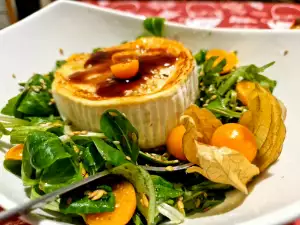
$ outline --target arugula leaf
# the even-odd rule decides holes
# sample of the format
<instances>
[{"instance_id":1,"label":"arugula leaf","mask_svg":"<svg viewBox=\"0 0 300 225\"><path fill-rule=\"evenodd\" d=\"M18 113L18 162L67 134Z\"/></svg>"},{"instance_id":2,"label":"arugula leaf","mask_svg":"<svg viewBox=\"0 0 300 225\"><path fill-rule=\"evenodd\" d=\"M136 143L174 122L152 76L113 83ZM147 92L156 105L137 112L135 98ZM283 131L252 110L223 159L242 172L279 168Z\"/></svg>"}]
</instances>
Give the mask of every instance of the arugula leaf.
<instances>
[{"instance_id":1,"label":"arugula leaf","mask_svg":"<svg viewBox=\"0 0 300 225\"><path fill-rule=\"evenodd\" d=\"M209 103L206 107L208 109L214 113L218 115L224 116L230 118L240 118L241 114L242 113L236 112L227 108L222 102L221 98L219 97L217 97L217 98Z\"/></svg>"},{"instance_id":2,"label":"arugula leaf","mask_svg":"<svg viewBox=\"0 0 300 225\"><path fill-rule=\"evenodd\" d=\"M165 20L164 18L156 17L149 17L145 19L143 23L144 27L145 30L151 34L151 35L156 36L162 37L163 36L164 28L164 24Z\"/></svg>"},{"instance_id":3,"label":"arugula leaf","mask_svg":"<svg viewBox=\"0 0 300 225\"><path fill-rule=\"evenodd\" d=\"M129 221L129 225L144 225L142 217L137 211L133 216L130 222Z\"/></svg>"},{"instance_id":4,"label":"arugula leaf","mask_svg":"<svg viewBox=\"0 0 300 225\"><path fill-rule=\"evenodd\" d=\"M141 213L146 219L148 225L152 225L154 221L156 212L156 203L155 190L153 182L149 173L142 168L131 163L127 163L120 166L113 168L111 171L112 174L120 175L124 177L130 182L134 185L136 191L137 197L137 207ZM146 196L149 202L148 207L142 204L143 195L144 197Z\"/></svg>"},{"instance_id":5,"label":"arugula leaf","mask_svg":"<svg viewBox=\"0 0 300 225\"><path fill-rule=\"evenodd\" d=\"M183 190L182 192L181 188L174 188L173 184L167 181L161 177L156 175L151 175L152 180L155 188L156 198L157 204L160 203L164 202L168 200L177 198L183 195Z\"/></svg>"},{"instance_id":6,"label":"arugula leaf","mask_svg":"<svg viewBox=\"0 0 300 225\"><path fill-rule=\"evenodd\" d=\"M238 80L243 80L241 79L257 82L261 81L266 82L272 89L276 86L276 81L271 80L262 75L259 74L269 67L273 65L275 62L271 62L261 67L258 67L252 64L247 66L243 66L236 69L231 75L218 89L218 93L222 96L235 85Z\"/></svg>"},{"instance_id":7,"label":"arugula leaf","mask_svg":"<svg viewBox=\"0 0 300 225\"><path fill-rule=\"evenodd\" d=\"M60 68L60 67L66 63L66 60L57 60L56 63L56 69Z\"/></svg>"},{"instance_id":8,"label":"arugula leaf","mask_svg":"<svg viewBox=\"0 0 300 225\"><path fill-rule=\"evenodd\" d=\"M95 137L92 138L92 139L98 151L103 159L108 163L114 166L118 166L129 162L126 158L125 154L117 149L114 148L108 144L103 140L99 138Z\"/></svg>"},{"instance_id":9,"label":"arugula leaf","mask_svg":"<svg viewBox=\"0 0 300 225\"><path fill-rule=\"evenodd\" d=\"M112 191L111 187L102 185L97 188L100 189L105 190L107 194L103 195L99 200L92 200L88 198L81 189L79 189L62 196L60 203L60 211L66 214L82 214L95 213L110 212L114 211L115 205L115 197Z\"/></svg>"},{"instance_id":10,"label":"arugula leaf","mask_svg":"<svg viewBox=\"0 0 300 225\"><path fill-rule=\"evenodd\" d=\"M111 140L114 141L120 141L120 146L121 146L124 153L125 154L131 158L132 162L136 163L140 149L139 150L138 139L138 133L136 129L124 115L118 111L113 109L112 109L105 111L102 116L100 122L100 126L102 131L105 135L107 137Z\"/></svg>"},{"instance_id":11,"label":"arugula leaf","mask_svg":"<svg viewBox=\"0 0 300 225\"><path fill-rule=\"evenodd\" d=\"M93 53L95 53L101 50L103 48L97 47L99 48L94 48L92 52Z\"/></svg>"},{"instance_id":12,"label":"arugula leaf","mask_svg":"<svg viewBox=\"0 0 300 225\"><path fill-rule=\"evenodd\" d=\"M89 146L84 149L82 157L83 159L83 165L85 169L88 173L89 175L93 175L97 173L96 172L103 168L105 163L104 159L102 158L94 144L90 144Z\"/></svg>"},{"instance_id":13,"label":"arugula leaf","mask_svg":"<svg viewBox=\"0 0 300 225\"><path fill-rule=\"evenodd\" d=\"M199 66L203 64L204 63L206 59L206 55L207 51L206 49L200 49L202 50L198 50L200 51L194 55L195 60L197 65Z\"/></svg>"}]
</instances>

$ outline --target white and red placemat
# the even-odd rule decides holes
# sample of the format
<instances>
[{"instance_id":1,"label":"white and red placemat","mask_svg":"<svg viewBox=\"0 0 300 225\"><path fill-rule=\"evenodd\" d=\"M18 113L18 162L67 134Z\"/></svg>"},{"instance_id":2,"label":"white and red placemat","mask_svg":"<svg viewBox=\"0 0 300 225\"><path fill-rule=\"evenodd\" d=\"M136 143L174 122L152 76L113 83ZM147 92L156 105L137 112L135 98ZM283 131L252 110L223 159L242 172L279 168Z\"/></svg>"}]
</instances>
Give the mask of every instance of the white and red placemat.
<instances>
[{"instance_id":1,"label":"white and red placemat","mask_svg":"<svg viewBox=\"0 0 300 225\"><path fill-rule=\"evenodd\" d=\"M289 4L279 3L275 4L271 3L251 2L239 3L241 2L215 2L203 1L199 2L195 1L82 1L103 7L124 11L129 13L147 16L156 16L163 17L170 21L181 23L190 26L208 28L220 27L225 28L244 28L249 29L253 28L264 29L289 29L294 23L295 19L300 18L300 4Z\"/></svg>"}]
</instances>

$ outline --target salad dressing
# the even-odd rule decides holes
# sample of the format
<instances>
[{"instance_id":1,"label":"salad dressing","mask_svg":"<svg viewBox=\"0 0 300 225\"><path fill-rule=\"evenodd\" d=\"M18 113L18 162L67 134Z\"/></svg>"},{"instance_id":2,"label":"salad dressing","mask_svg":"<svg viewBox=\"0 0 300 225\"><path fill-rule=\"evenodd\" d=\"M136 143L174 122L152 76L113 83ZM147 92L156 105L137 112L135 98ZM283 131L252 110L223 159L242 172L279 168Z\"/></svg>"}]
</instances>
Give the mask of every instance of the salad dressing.
<instances>
[{"instance_id":1,"label":"salad dressing","mask_svg":"<svg viewBox=\"0 0 300 225\"><path fill-rule=\"evenodd\" d=\"M69 76L69 82L76 84L84 84L93 85L97 87L95 92L97 96L105 98L120 97L126 96L127 91L133 91L142 86L146 88L146 84L149 79L153 79L155 75L160 75L160 70L162 69L171 68L175 63L177 59L176 57L162 54L153 56L141 57L139 58L140 63L139 70L137 75L131 79L118 79L114 77L110 70L110 66L113 65L112 54L111 52L100 52L95 53L86 61L85 65L86 69L84 71L76 72ZM160 79L166 80L170 76L170 72L165 74L161 74ZM130 58L124 58L120 60L125 62L130 60L132 57Z\"/></svg>"}]
</instances>

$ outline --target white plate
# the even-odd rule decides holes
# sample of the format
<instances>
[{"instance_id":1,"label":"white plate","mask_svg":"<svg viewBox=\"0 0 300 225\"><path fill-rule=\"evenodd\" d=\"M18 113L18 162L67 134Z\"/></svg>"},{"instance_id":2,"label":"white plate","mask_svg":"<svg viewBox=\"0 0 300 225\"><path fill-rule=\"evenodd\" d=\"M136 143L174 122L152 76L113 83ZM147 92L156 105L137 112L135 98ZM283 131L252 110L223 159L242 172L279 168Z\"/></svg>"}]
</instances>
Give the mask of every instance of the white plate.
<instances>
[{"instance_id":1,"label":"white plate","mask_svg":"<svg viewBox=\"0 0 300 225\"><path fill-rule=\"evenodd\" d=\"M168 36L175 37L181 41L194 52L202 48L223 48L229 50L237 50L241 65L251 63L262 65L274 60L276 64L265 73L279 82L275 94L286 104L288 111L286 122L288 132L283 151L278 162L271 167L267 173L262 175L259 182L249 196L241 206L226 214L204 218L189 219L185 223L190 225L201 224L227 225L236 224L281 224L300 216L300 177L298 173L300 168L299 133L300 122L299 118L300 112L298 93L300 81L299 71L300 67L299 57L300 53L300 31L242 30L204 30L171 24L166 30ZM18 93L18 81L25 81L34 73L45 73L53 68L55 60L62 58L59 52L59 47L64 50L65 57L76 52L90 51L96 47L115 45L126 40L131 40L138 36L143 31L142 18L126 15L122 13L97 8L93 6L73 2L59 1L45 8L26 19L0 32L0 72L1 76L0 89L0 103L3 107L8 99ZM10 208L27 200L22 183L18 178L4 170L2 164L5 149L0 149L0 205ZM44 220L39 224L56 224L58 223ZM30 220L38 223L39 219L31 217ZM16 74L17 79L12 79L12 74ZM284 56L283 52L287 50L288 54Z\"/></svg>"}]
</instances>

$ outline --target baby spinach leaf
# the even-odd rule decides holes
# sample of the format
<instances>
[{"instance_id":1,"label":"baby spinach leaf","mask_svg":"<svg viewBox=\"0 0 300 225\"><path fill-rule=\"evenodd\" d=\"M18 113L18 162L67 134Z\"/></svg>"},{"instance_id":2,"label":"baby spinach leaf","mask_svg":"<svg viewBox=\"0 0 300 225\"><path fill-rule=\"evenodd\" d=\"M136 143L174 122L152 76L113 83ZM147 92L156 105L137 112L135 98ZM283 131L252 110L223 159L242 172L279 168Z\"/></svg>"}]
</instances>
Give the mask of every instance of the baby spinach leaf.
<instances>
[{"instance_id":1,"label":"baby spinach leaf","mask_svg":"<svg viewBox=\"0 0 300 225\"><path fill-rule=\"evenodd\" d=\"M33 131L28 134L25 143L25 147L32 166L37 169L43 169L48 167L52 165L56 161L60 159L72 157L69 153L67 153L63 145L63 144L57 136L51 133L42 131Z\"/></svg>"},{"instance_id":2,"label":"baby spinach leaf","mask_svg":"<svg viewBox=\"0 0 300 225\"><path fill-rule=\"evenodd\" d=\"M115 197L113 193L111 188L107 186L101 186L97 189L103 189L105 190L107 194L103 195L99 200L92 200L88 198L81 189L76 190L72 192L65 194L67 195L62 196L60 203L60 211L66 214L82 214L95 213L110 212L114 211L115 205Z\"/></svg>"},{"instance_id":3,"label":"baby spinach leaf","mask_svg":"<svg viewBox=\"0 0 300 225\"><path fill-rule=\"evenodd\" d=\"M120 166L116 167L111 170L111 173L125 177L126 179L134 185L136 191L137 199L137 207L141 213L146 219L148 225L152 225L154 221L156 213L156 203L155 190L153 182L149 173L142 168L131 163L127 163ZM145 197L146 197L148 201L148 205L143 204Z\"/></svg>"},{"instance_id":4,"label":"baby spinach leaf","mask_svg":"<svg viewBox=\"0 0 300 225\"><path fill-rule=\"evenodd\" d=\"M105 162L101 155L99 153L97 149L94 144L90 144L89 146L84 149L82 157L83 161L83 165L85 169L88 173L90 175L94 175L98 171L104 167Z\"/></svg>"},{"instance_id":5,"label":"baby spinach leaf","mask_svg":"<svg viewBox=\"0 0 300 225\"><path fill-rule=\"evenodd\" d=\"M119 141L121 146L124 153L131 158L132 162L136 163L140 149L139 150L138 139L138 133L136 129L123 114L116 110L112 109L110 109L103 113L103 114L100 121L100 126L102 131L105 135L107 137L111 140L114 141Z\"/></svg>"},{"instance_id":6,"label":"baby spinach leaf","mask_svg":"<svg viewBox=\"0 0 300 225\"><path fill-rule=\"evenodd\" d=\"M10 172L17 176L21 177L21 169L22 161L20 160L4 160L4 168L8 170Z\"/></svg>"},{"instance_id":7,"label":"baby spinach leaf","mask_svg":"<svg viewBox=\"0 0 300 225\"><path fill-rule=\"evenodd\" d=\"M122 164L127 163L129 162L126 158L125 154L117 149L114 148L108 144L103 140L99 138L95 137L92 138L92 139L98 151L103 159L108 163L114 166L118 166Z\"/></svg>"},{"instance_id":8,"label":"baby spinach leaf","mask_svg":"<svg viewBox=\"0 0 300 225\"><path fill-rule=\"evenodd\" d=\"M156 17L149 17L145 19L143 23L144 27L145 30L154 36L158 36L161 37L163 36L164 28L164 24L165 20L164 18Z\"/></svg>"},{"instance_id":9,"label":"baby spinach leaf","mask_svg":"<svg viewBox=\"0 0 300 225\"><path fill-rule=\"evenodd\" d=\"M183 190L182 192L181 188L174 188L173 184L167 181L161 177L156 175L151 175L152 180L155 188L156 198L157 204L160 203L164 202L170 199L174 199L179 197L183 195Z\"/></svg>"}]
</instances>

